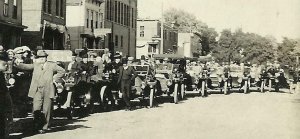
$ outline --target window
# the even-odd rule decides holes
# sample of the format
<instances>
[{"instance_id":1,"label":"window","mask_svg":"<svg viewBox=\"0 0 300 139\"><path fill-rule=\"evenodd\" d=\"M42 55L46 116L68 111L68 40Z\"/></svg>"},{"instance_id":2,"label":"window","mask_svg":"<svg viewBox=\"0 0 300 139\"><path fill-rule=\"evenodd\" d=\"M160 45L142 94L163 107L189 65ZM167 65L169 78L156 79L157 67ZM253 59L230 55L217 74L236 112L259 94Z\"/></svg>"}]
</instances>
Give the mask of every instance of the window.
<instances>
[{"instance_id":1,"label":"window","mask_svg":"<svg viewBox=\"0 0 300 139\"><path fill-rule=\"evenodd\" d=\"M118 4L116 0L115 2L115 9L114 7L115 15L115 22L118 22Z\"/></svg>"},{"instance_id":2,"label":"window","mask_svg":"<svg viewBox=\"0 0 300 139\"><path fill-rule=\"evenodd\" d=\"M121 5L119 1L118 4L118 23L121 23Z\"/></svg>"},{"instance_id":3,"label":"window","mask_svg":"<svg viewBox=\"0 0 300 139\"><path fill-rule=\"evenodd\" d=\"M60 11L60 0L56 0L56 15L59 16L60 15L59 11L60 13L59 9Z\"/></svg>"},{"instance_id":4,"label":"window","mask_svg":"<svg viewBox=\"0 0 300 139\"><path fill-rule=\"evenodd\" d=\"M149 45L148 48L148 52L151 53L156 53L156 46L154 45Z\"/></svg>"},{"instance_id":5,"label":"window","mask_svg":"<svg viewBox=\"0 0 300 139\"><path fill-rule=\"evenodd\" d=\"M128 26L127 25L127 16L128 14L127 5L124 5L124 25Z\"/></svg>"},{"instance_id":6,"label":"window","mask_svg":"<svg viewBox=\"0 0 300 139\"><path fill-rule=\"evenodd\" d=\"M127 26L130 26L130 9L128 5L127 8Z\"/></svg>"},{"instance_id":7,"label":"window","mask_svg":"<svg viewBox=\"0 0 300 139\"><path fill-rule=\"evenodd\" d=\"M108 1L105 1L106 2L106 6L105 10L106 14L106 19L109 20L109 2L107 2L110 0L106 0Z\"/></svg>"},{"instance_id":8,"label":"window","mask_svg":"<svg viewBox=\"0 0 300 139\"><path fill-rule=\"evenodd\" d=\"M140 37L144 37L144 31L145 27L144 26L140 26Z\"/></svg>"},{"instance_id":9,"label":"window","mask_svg":"<svg viewBox=\"0 0 300 139\"><path fill-rule=\"evenodd\" d=\"M4 0L3 14L4 16L8 16L8 11L9 5L8 0Z\"/></svg>"},{"instance_id":10,"label":"window","mask_svg":"<svg viewBox=\"0 0 300 139\"><path fill-rule=\"evenodd\" d=\"M121 3L121 23L123 26L124 22L124 10L123 12L124 8L124 5L125 4Z\"/></svg>"},{"instance_id":11,"label":"window","mask_svg":"<svg viewBox=\"0 0 300 139\"><path fill-rule=\"evenodd\" d=\"M144 37L144 31L140 31L140 37Z\"/></svg>"},{"instance_id":12,"label":"window","mask_svg":"<svg viewBox=\"0 0 300 139\"><path fill-rule=\"evenodd\" d=\"M132 19L131 17L132 23L131 24L133 29L134 27L134 9L132 7Z\"/></svg>"},{"instance_id":13,"label":"window","mask_svg":"<svg viewBox=\"0 0 300 139\"><path fill-rule=\"evenodd\" d=\"M46 12L47 10L46 11L47 7L46 0L43 0L43 12Z\"/></svg>"},{"instance_id":14,"label":"window","mask_svg":"<svg viewBox=\"0 0 300 139\"><path fill-rule=\"evenodd\" d=\"M100 28L103 28L103 13L100 13Z\"/></svg>"},{"instance_id":15,"label":"window","mask_svg":"<svg viewBox=\"0 0 300 139\"><path fill-rule=\"evenodd\" d=\"M89 28L89 10L87 10L86 17L87 18L86 21L87 19L86 23L86 27Z\"/></svg>"},{"instance_id":16,"label":"window","mask_svg":"<svg viewBox=\"0 0 300 139\"><path fill-rule=\"evenodd\" d=\"M51 12L51 7L52 3L50 2L53 0L48 0L48 13L51 14L52 10Z\"/></svg>"},{"instance_id":17,"label":"window","mask_svg":"<svg viewBox=\"0 0 300 139\"><path fill-rule=\"evenodd\" d=\"M91 11L91 16L90 14L91 18L90 16L91 20L91 29L95 28L94 27L93 23L94 21L94 13L95 12Z\"/></svg>"},{"instance_id":18,"label":"window","mask_svg":"<svg viewBox=\"0 0 300 139\"><path fill-rule=\"evenodd\" d=\"M145 27L144 26L140 26L140 30L143 31L144 31Z\"/></svg>"},{"instance_id":19,"label":"window","mask_svg":"<svg viewBox=\"0 0 300 139\"><path fill-rule=\"evenodd\" d=\"M13 3L13 18L16 19L17 19L17 11L18 13L17 8L17 0L14 0Z\"/></svg>"},{"instance_id":20,"label":"window","mask_svg":"<svg viewBox=\"0 0 300 139\"><path fill-rule=\"evenodd\" d=\"M113 21L113 16L112 12L113 12L112 8L113 6L113 2L110 0L110 20Z\"/></svg>"},{"instance_id":21,"label":"window","mask_svg":"<svg viewBox=\"0 0 300 139\"><path fill-rule=\"evenodd\" d=\"M99 15L97 11L95 14L96 18L96 22L95 20L96 24L95 22L95 28L98 28L99 19Z\"/></svg>"},{"instance_id":22,"label":"window","mask_svg":"<svg viewBox=\"0 0 300 139\"><path fill-rule=\"evenodd\" d=\"M115 38L115 46L118 47L118 35L116 35Z\"/></svg>"},{"instance_id":23,"label":"window","mask_svg":"<svg viewBox=\"0 0 300 139\"><path fill-rule=\"evenodd\" d=\"M121 36L121 48L123 48L123 36Z\"/></svg>"},{"instance_id":24,"label":"window","mask_svg":"<svg viewBox=\"0 0 300 139\"><path fill-rule=\"evenodd\" d=\"M63 17L64 17L64 9L65 3L64 5L65 1L66 0L60 0L61 4L60 5L60 16Z\"/></svg>"}]
</instances>

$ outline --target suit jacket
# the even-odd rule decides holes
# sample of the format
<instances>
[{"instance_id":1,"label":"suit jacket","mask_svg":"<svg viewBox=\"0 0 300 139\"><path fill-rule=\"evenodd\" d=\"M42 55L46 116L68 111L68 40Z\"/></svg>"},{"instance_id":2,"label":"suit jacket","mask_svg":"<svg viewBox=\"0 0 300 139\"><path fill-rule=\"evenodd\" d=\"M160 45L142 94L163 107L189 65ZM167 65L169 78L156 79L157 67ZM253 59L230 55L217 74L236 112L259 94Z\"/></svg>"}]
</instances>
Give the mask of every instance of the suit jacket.
<instances>
[{"instance_id":1,"label":"suit jacket","mask_svg":"<svg viewBox=\"0 0 300 139\"><path fill-rule=\"evenodd\" d=\"M65 72L65 70L61 67L56 64L57 63L49 62L44 63L46 64L44 68L43 69L43 64L36 63L32 64L19 64L17 67L24 70L33 70L33 74L31 83L28 96L32 98L34 98L35 94L37 93L38 87L44 87L45 94L48 95L49 98L54 98L55 94L55 89L52 81L57 79L54 79L54 74L56 78L61 78L64 76Z\"/></svg>"},{"instance_id":2,"label":"suit jacket","mask_svg":"<svg viewBox=\"0 0 300 139\"><path fill-rule=\"evenodd\" d=\"M134 67L128 67L128 72L124 72L125 68L124 70L123 66L119 67L119 69L120 73L118 79L118 85L121 81L123 79L121 78L125 76L129 77L129 78L132 82L137 76L137 74L133 68Z\"/></svg>"},{"instance_id":3,"label":"suit jacket","mask_svg":"<svg viewBox=\"0 0 300 139\"><path fill-rule=\"evenodd\" d=\"M0 72L0 114L9 113L13 112L12 111L12 102L8 89L6 85L6 81L4 75L4 73Z\"/></svg>"}]
</instances>

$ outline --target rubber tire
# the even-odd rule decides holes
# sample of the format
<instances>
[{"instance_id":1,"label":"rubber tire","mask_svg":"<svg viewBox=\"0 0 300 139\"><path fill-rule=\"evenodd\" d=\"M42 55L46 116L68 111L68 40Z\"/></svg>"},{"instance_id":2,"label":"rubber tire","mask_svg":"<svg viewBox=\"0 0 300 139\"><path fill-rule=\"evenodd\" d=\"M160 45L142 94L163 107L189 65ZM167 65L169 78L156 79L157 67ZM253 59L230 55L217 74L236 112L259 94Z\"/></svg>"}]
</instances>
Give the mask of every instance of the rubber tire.
<instances>
[{"instance_id":1,"label":"rubber tire","mask_svg":"<svg viewBox=\"0 0 300 139\"><path fill-rule=\"evenodd\" d=\"M102 104L103 109L106 109L108 107L108 103L104 101L106 101L106 98L104 98L105 93L107 86L103 86L100 91L100 99L101 103L99 104Z\"/></svg>"},{"instance_id":2,"label":"rubber tire","mask_svg":"<svg viewBox=\"0 0 300 139\"><path fill-rule=\"evenodd\" d=\"M205 81L202 81L201 91L202 95L203 98L205 95Z\"/></svg>"},{"instance_id":3,"label":"rubber tire","mask_svg":"<svg viewBox=\"0 0 300 139\"><path fill-rule=\"evenodd\" d=\"M229 82L225 81L224 86L224 95L227 95L228 93L228 83Z\"/></svg>"},{"instance_id":4,"label":"rubber tire","mask_svg":"<svg viewBox=\"0 0 300 139\"><path fill-rule=\"evenodd\" d=\"M269 92L273 91L272 90L272 80L269 80Z\"/></svg>"},{"instance_id":5,"label":"rubber tire","mask_svg":"<svg viewBox=\"0 0 300 139\"><path fill-rule=\"evenodd\" d=\"M150 91L150 93L149 98L150 96L149 101L149 105L151 109L153 107L154 99L154 91L153 87Z\"/></svg>"},{"instance_id":6,"label":"rubber tire","mask_svg":"<svg viewBox=\"0 0 300 139\"><path fill-rule=\"evenodd\" d=\"M186 85L182 84L181 85L181 98L184 99L185 97L185 92L184 89L185 91L184 86Z\"/></svg>"},{"instance_id":7,"label":"rubber tire","mask_svg":"<svg viewBox=\"0 0 300 139\"><path fill-rule=\"evenodd\" d=\"M178 84L177 82L174 86L174 90L173 94L174 102L176 105L178 102Z\"/></svg>"},{"instance_id":8,"label":"rubber tire","mask_svg":"<svg viewBox=\"0 0 300 139\"><path fill-rule=\"evenodd\" d=\"M245 81L244 84L243 91L244 89L244 93L245 95L248 91L248 81Z\"/></svg>"},{"instance_id":9,"label":"rubber tire","mask_svg":"<svg viewBox=\"0 0 300 139\"><path fill-rule=\"evenodd\" d=\"M261 85L260 89L261 93L264 93L264 90L265 80L263 80L261 81Z\"/></svg>"}]
</instances>

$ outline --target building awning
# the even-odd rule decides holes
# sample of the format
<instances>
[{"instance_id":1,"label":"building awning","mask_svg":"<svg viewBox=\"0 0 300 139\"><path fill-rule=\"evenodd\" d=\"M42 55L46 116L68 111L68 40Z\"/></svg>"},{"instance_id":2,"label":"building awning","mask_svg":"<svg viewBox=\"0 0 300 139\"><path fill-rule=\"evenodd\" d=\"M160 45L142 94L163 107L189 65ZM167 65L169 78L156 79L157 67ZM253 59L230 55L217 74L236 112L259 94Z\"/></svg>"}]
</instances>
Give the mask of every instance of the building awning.
<instances>
[{"instance_id":1,"label":"building awning","mask_svg":"<svg viewBox=\"0 0 300 139\"><path fill-rule=\"evenodd\" d=\"M137 41L136 46L137 48L141 48L146 46L148 43L147 41Z\"/></svg>"},{"instance_id":2,"label":"building awning","mask_svg":"<svg viewBox=\"0 0 300 139\"><path fill-rule=\"evenodd\" d=\"M66 27L64 25L60 25L46 21L43 22L45 22L45 26L51 28L53 30L57 30L61 33L67 32L66 31Z\"/></svg>"},{"instance_id":3,"label":"building awning","mask_svg":"<svg viewBox=\"0 0 300 139\"><path fill-rule=\"evenodd\" d=\"M26 26L20 25L15 23L9 22L0 21L0 25L5 25L13 27L22 29L26 29L28 27Z\"/></svg>"}]
</instances>

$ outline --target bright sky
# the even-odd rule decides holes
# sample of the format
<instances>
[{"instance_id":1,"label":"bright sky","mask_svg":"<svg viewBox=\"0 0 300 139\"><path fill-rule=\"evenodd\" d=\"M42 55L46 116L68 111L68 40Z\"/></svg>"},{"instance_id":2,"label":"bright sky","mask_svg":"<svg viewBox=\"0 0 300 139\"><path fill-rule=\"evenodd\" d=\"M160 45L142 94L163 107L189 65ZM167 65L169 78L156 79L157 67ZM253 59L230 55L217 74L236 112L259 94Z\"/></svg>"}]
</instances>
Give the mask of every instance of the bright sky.
<instances>
[{"instance_id":1,"label":"bright sky","mask_svg":"<svg viewBox=\"0 0 300 139\"><path fill-rule=\"evenodd\" d=\"M138 14L140 18L147 18L147 17L156 19L161 18L162 1L163 1L163 7L164 11L173 7L176 8L182 9L190 13L194 14L197 18L206 23L211 27L215 28L219 32L225 28L229 28L233 31L237 28L242 28L246 32L252 32L257 33L261 35L271 35L276 37L279 42L283 36L291 38L300 38L300 0L142 0L138 0Z\"/></svg>"}]
</instances>

